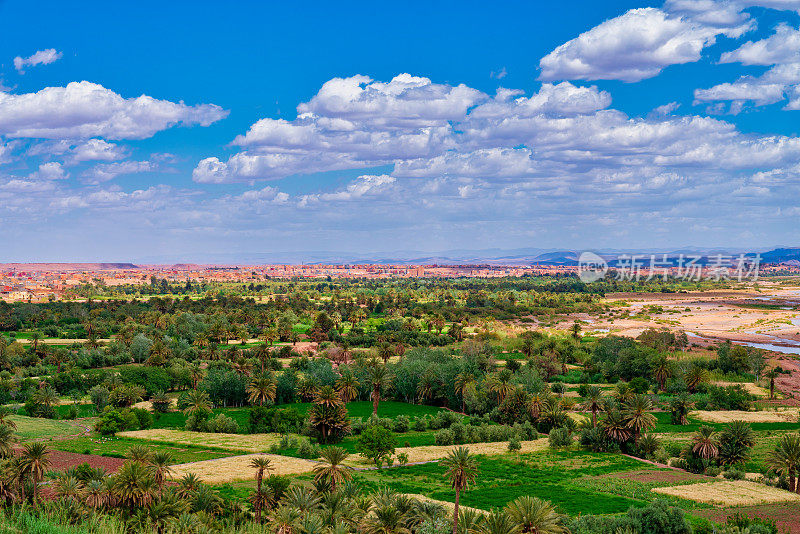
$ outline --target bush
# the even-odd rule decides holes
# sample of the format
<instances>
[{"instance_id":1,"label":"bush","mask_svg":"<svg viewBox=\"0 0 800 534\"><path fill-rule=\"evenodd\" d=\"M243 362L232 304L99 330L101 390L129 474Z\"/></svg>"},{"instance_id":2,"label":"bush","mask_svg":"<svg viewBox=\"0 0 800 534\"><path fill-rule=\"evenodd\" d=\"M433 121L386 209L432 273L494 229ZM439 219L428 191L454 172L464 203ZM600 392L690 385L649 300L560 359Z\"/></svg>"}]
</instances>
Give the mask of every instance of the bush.
<instances>
[{"instance_id":1,"label":"bush","mask_svg":"<svg viewBox=\"0 0 800 534\"><path fill-rule=\"evenodd\" d=\"M120 369L120 378L123 383L130 383L144 388L146 394L149 398L160 391L169 391L172 387L172 380L167 370L162 367L136 366L127 366Z\"/></svg>"},{"instance_id":2,"label":"bush","mask_svg":"<svg viewBox=\"0 0 800 534\"><path fill-rule=\"evenodd\" d=\"M394 419L392 430L397 433L404 433L409 431L411 424L409 417L404 415L400 415Z\"/></svg>"},{"instance_id":3,"label":"bush","mask_svg":"<svg viewBox=\"0 0 800 534\"><path fill-rule=\"evenodd\" d=\"M572 432L567 427L552 429L548 437L550 446L551 448L560 448L569 447L573 442Z\"/></svg>"},{"instance_id":4,"label":"bush","mask_svg":"<svg viewBox=\"0 0 800 534\"><path fill-rule=\"evenodd\" d=\"M389 456L394 453L396 445L395 436L391 431L381 426L376 425L365 429L358 438L356 448L362 456L375 462L376 466L379 466L379 462L384 458Z\"/></svg>"},{"instance_id":5,"label":"bush","mask_svg":"<svg viewBox=\"0 0 800 534\"><path fill-rule=\"evenodd\" d=\"M452 431L448 429L443 429L436 432L434 437L436 445L454 445L454 436Z\"/></svg>"},{"instance_id":6,"label":"bush","mask_svg":"<svg viewBox=\"0 0 800 534\"><path fill-rule=\"evenodd\" d=\"M513 437L509 440L508 447L509 452L515 452L521 450L521 444L519 439L515 437Z\"/></svg>"},{"instance_id":7,"label":"bush","mask_svg":"<svg viewBox=\"0 0 800 534\"><path fill-rule=\"evenodd\" d=\"M304 417L294 408L285 408L254 406L249 413L249 431L252 433L280 433L282 434L299 432L303 425Z\"/></svg>"},{"instance_id":8,"label":"bush","mask_svg":"<svg viewBox=\"0 0 800 534\"><path fill-rule=\"evenodd\" d=\"M724 472L723 477L728 480L742 480L745 478L745 474L743 471L736 469L731 469Z\"/></svg>"},{"instance_id":9,"label":"bush","mask_svg":"<svg viewBox=\"0 0 800 534\"><path fill-rule=\"evenodd\" d=\"M740 385L722 387L718 386L708 386L709 408L717 410L739 410L746 411L750 409L751 403L751 395Z\"/></svg>"},{"instance_id":10,"label":"bush","mask_svg":"<svg viewBox=\"0 0 800 534\"><path fill-rule=\"evenodd\" d=\"M117 431L136 430L140 428L138 416L130 409L126 408L115 408L107 406L96 423L95 430L102 435L114 435Z\"/></svg>"},{"instance_id":11,"label":"bush","mask_svg":"<svg viewBox=\"0 0 800 534\"><path fill-rule=\"evenodd\" d=\"M152 408L154 413L166 413L170 411L171 407L171 400L162 390L153 395L151 399Z\"/></svg>"},{"instance_id":12,"label":"bush","mask_svg":"<svg viewBox=\"0 0 800 534\"><path fill-rule=\"evenodd\" d=\"M153 423L153 419L151 415L147 410L140 408L132 408L131 411L137 419L139 429L147 429L151 427Z\"/></svg>"},{"instance_id":13,"label":"bush","mask_svg":"<svg viewBox=\"0 0 800 534\"><path fill-rule=\"evenodd\" d=\"M413 425L413 429L416 431L425 431L427 428L427 424L425 418L418 418L414 421Z\"/></svg>"},{"instance_id":14,"label":"bush","mask_svg":"<svg viewBox=\"0 0 800 534\"><path fill-rule=\"evenodd\" d=\"M93 387L89 390L89 394L93 405L98 413L100 412L108 405L110 392L107 388L98 385Z\"/></svg>"},{"instance_id":15,"label":"bush","mask_svg":"<svg viewBox=\"0 0 800 534\"><path fill-rule=\"evenodd\" d=\"M595 452L608 452L617 451L619 448L619 444L609 438L601 429L590 427L582 430L580 434L579 441L581 446L586 449Z\"/></svg>"},{"instance_id":16,"label":"bush","mask_svg":"<svg viewBox=\"0 0 800 534\"><path fill-rule=\"evenodd\" d=\"M205 432L234 434L239 432L239 427L237 422L233 419L224 414L219 414L205 422L201 427Z\"/></svg>"}]
</instances>

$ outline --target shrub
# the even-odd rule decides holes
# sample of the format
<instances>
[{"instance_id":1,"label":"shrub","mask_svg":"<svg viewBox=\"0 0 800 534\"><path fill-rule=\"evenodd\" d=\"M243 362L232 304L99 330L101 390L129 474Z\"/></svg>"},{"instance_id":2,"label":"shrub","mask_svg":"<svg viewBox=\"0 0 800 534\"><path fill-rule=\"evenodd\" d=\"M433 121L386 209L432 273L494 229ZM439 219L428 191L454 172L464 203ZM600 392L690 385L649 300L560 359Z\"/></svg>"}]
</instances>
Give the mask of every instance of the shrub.
<instances>
[{"instance_id":1,"label":"shrub","mask_svg":"<svg viewBox=\"0 0 800 534\"><path fill-rule=\"evenodd\" d=\"M356 448L363 457L370 459L375 462L377 467L382 459L393 454L396 446L396 442L394 434L389 430L381 426L376 425L365 429L359 437L357 443Z\"/></svg>"},{"instance_id":2,"label":"shrub","mask_svg":"<svg viewBox=\"0 0 800 534\"><path fill-rule=\"evenodd\" d=\"M745 478L745 474L743 471L736 469L731 469L724 472L723 477L728 480L742 480Z\"/></svg>"},{"instance_id":3,"label":"shrub","mask_svg":"<svg viewBox=\"0 0 800 534\"><path fill-rule=\"evenodd\" d=\"M254 406L249 413L249 428L251 433L268 433L272 432L284 434L287 433L299 432L302 427L304 420L303 416L294 408L285 408Z\"/></svg>"},{"instance_id":4,"label":"shrub","mask_svg":"<svg viewBox=\"0 0 800 534\"><path fill-rule=\"evenodd\" d=\"M103 411L99 419L95 425L95 430L102 435L112 435L120 431L139 429L139 421L136 414L135 415L131 409L125 408L120 409L107 406Z\"/></svg>"},{"instance_id":5,"label":"shrub","mask_svg":"<svg viewBox=\"0 0 800 534\"><path fill-rule=\"evenodd\" d=\"M450 445L454 444L454 436L452 431L448 429L443 429L436 432L434 437L436 445Z\"/></svg>"},{"instance_id":6,"label":"shrub","mask_svg":"<svg viewBox=\"0 0 800 534\"><path fill-rule=\"evenodd\" d=\"M107 388L98 385L93 387L89 390L89 394L93 405L98 413L100 412L108 405L110 392Z\"/></svg>"},{"instance_id":7,"label":"shrub","mask_svg":"<svg viewBox=\"0 0 800 534\"><path fill-rule=\"evenodd\" d=\"M521 450L521 444L519 439L515 437L513 437L509 440L508 447L509 452L515 452Z\"/></svg>"},{"instance_id":8,"label":"shrub","mask_svg":"<svg viewBox=\"0 0 800 534\"><path fill-rule=\"evenodd\" d=\"M151 415L147 410L140 408L132 408L131 411L137 419L139 429L147 429L151 427L153 423L153 419Z\"/></svg>"},{"instance_id":9,"label":"shrub","mask_svg":"<svg viewBox=\"0 0 800 534\"><path fill-rule=\"evenodd\" d=\"M416 418L413 424L413 429L416 431L425 431L427 428L427 424L425 418Z\"/></svg>"},{"instance_id":10,"label":"shrub","mask_svg":"<svg viewBox=\"0 0 800 534\"><path fill-rule=\"evenodd\" d=\"M170 411L171 407L171 399L162 391L160 391L151 397L151 402L154 413L166 413Z\"/></svg>"},{"instance_id":11,"label":"shrub","mask_svg":"<svg viewBox=\"0 0 800 534\"><path fill-rule=\"evenodd\" d=\"M411 424L410 419L404 415L400 415L394 419L392 430L397 433L404 433L409 431Z\"/></svg>"},{"instance_id":12,"label":"shrub","mask_svg":"<svg viewBox=\"0 0 800 534\"><path fill-rule=\"evenodd\" d=\"M567 428L564 427L551 430L548 438L549 440L550 447L555 448L562 448L570 446L573 442L572 432Z\"/></svg>"},{"instance_id":13,"label":"shrub","mask_svg":"<svg viewBox=\"0 0 800 534\"><path fill-rule=\"evenodd\" d=\"M239 427L237 422L233 419L224 414L219 414L205 422L206 423L200 427L206 432L219 433L225 433L234 434L239 432Z\"/></svg>"}]
</instances>

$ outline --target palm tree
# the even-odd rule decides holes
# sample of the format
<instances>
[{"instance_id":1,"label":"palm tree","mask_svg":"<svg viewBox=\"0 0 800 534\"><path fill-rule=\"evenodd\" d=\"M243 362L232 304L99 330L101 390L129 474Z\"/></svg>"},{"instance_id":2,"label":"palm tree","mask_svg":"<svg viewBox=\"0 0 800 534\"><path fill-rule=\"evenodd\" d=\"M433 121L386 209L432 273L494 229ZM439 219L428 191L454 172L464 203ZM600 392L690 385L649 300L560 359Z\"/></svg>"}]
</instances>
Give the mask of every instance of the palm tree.
<instances>
[{"instance_id":1,"label":"palm tree","mask_svg":"<svg viewBox=\"0 0 800 534\"><path fill-rule=\"evenodd\" d=\"M708 460L717 456L719 452L719 444L714 433L714 429L711 427L703 425L692 436L692 452L704 460Z\"/></svg>"},{"instance_id":2,"label":"palm tree","mask_svg":"<svg viewBox=\"0 0 800 534\"><path fill-rule=\"evenodd\" d=\"M769 398L770 400L774 398L775 382L775 378L776 380L778 374L776 368L771 368L765 375L769 380Z\"/></svg>"},{"instance_id":3,"label":"palm tree","mask_svg":"<svg viewBox=\"0 0 800 534\"><path fill-rule=\"evenodd\" d=\"M529 496L522 496L507 504L505 512L518 527L520 532L526 534L565 534L569 532L565 524L567 517L557 512L553 504L548 501Z\"/></svg>"},{"instance_id":4,"label":"palm tree","mask_svg":"<svg viewBox=\"0 0 800 534\"><path fill-rule=\"evenodd\" d=\"M734 420L725 427L720 434L719 460L722 465L733 465L743 463L748 459L750 449L755 445L754 434L751 425L741 420Z\"/></svg>"},{"instance_id":5,"label":"palm tree","mask_svg":"<svg viewBox=\"0 0 800 534\"><path fill-rule=\"evenodd\" d=\"M652 409L652 402L646 395L633 395L623 406L623 413L626 425L633 433L634 441L638 441L640 435L644 432L654 427L657 421L654 415L648 412Z\"/></svg>"},{"instance_id":6,"label":"palm tree","mask_svg":"<svg viewBox=\"0 0 800 534\"><path fill-rule=\"evenodd\" d=\"M155 482L159 489L163 491L163 487L166 480L173 472L171 466L173 462L173 457L169 451L157 451L152 453L148 461L150 467L152 471Z\"/></svg>"},{"instance_id":7,"label":"palm tree","mask_svg":"<svg viewBox=\"0 0 800 534\"><path fill-rule=\"evenodd\" d=\"M92 508L98 508L104 505L106 501L106 486L102 480L91 480L86 484L85 491L85 501L86 505Z\"/></svg>"},{"instance_id":8,"label":"palm tree","mask_svg":"<svg viewBox=\"0 0 800 534\"><path fill-rule=\"evenodd\" d=\"M597 427L597 412L602 410L604 403L602 393L599 387L595 386L587 386L584 401L581 406L585 410L589 410L592 414L592 427Z\"/></svg>"},{"instance_id":9,"label":"palm tree","mask_svg":"<svg viewBox=\"0 0 800 534\"><path fill-rule=\"evenodd\" d=\"M346 450L340 447L331 446L323 449L321 455L323 462L315 466L313 470L315 474L315 482L324 481L329 483L330 487L330 491L334 491L337 485L352 479L352 475L349 467L343 464L349 455Z\"/></svg>"},{"instance_id":10,"label":"palm tree","mask_svg":"<svg viewBox=\"0 0 800 534\"><path fill-rule=\"evenodd\" d=\"M9 458L13 456L13 446L17 441L10 426L4 425L0 425L0 458L5 459Z\"/></svg>"},{"instance_id":11,"label":"palm tree","mask_svg":"<svg viewBox=\"0 0 800 534\"><path fill-rule=\"evenodd\" d=\"M604 420L599 424L607 437L619 443L627 442L631 436L631 431L627 425L625 418L621 412L617 409L613 409L608 411Z\"/></svg>"},{"instance_id":12,"label":"palm tree","mask_svg":"<svg viewBox=\"0 0 800 534\"><path fill-rule=\"evenodd\" d=\"M660 391L664 391L668 379L672 377L672 363L664 356L655 361L653 368L653 376L658 384Z\"/></svg>"},{"instance_id":13,"label":"palm tree","mask_svg":"<svg viewBox=\"0 0 800 534\"><path fill-rule=\"evenodd\" d=\"M83 489L79 480L73 476L63 476L58 478L55 484L55 492L57 497L72 501L78 501L83 495Z\"/></svg>"},{"instance_id":14,"label":"palm tree","mask_svg":"<svg viewBox=\"0 0 800 534\"><path fill-rule=\"evenodd\" d=\"M373 405L373 417L376 417L381 396L381 391L389 386L391 378L390 370L384 365L382 366L376 362L368 368L369 379L372 386L371 398Z\"/></svg>"},{"instance_id":15,"label":"palm tree","mask_svg":"<svg viewBox=\"0 0 800 534\"><path fill-rule=\"evenodd\" d=\"M152 452L150 447L146 445L142 444L133 444L128 450L127 457L131 462L146 464L150 462Z\"/></svg>"},{"instance_id":16,"label":"palm tree","mask_svg":"<svg viewBox=\"0 0 800 534\"><path fill-rule=\"evenodd\" d=\"M471 373L461 372L455 378L455 390L461 399L461 412L465 413L465 399L467 392L474 391L475 385L475 378Z\"/></svg>"},{"instance_id":17,"label":"palm tree","mask_svg":"<svg viewBox=\"0 0 800 534\"><path fill-rule=\"evenodd\" d=\"M687 417L692 404L687 394L684 393L678 396L677 396L670 401L671 418L672 424L683 425L688 424L688 419Z\"/></svg>"},{"instance_id":18,"label":"palm tree","mask_svg":"<svg viewBox=\"0 0 800 534\"><path fill-rule=\"evenodd\" d=\"M520 527L504 510L493 510L490 514L486 515L480 520L477 532L481 534L520 534Z\"/></svg>"},{"instance_id":19,"label":"palm tree","mask_svg":"<svg viewBox=\"0 0 800 534\"><path fill-rule=\"evenodd\" d=\"M703 368L695 364L690 368L685 377L685 381L690 392L691 393L696 392L698 388L708 380L708 372Z\"/></svg>"},{"instance_id":20,"label":"palm tree","mask_svg":"<svg viewBox=\"0 0 800 534\"><path fill-rule=\"evenodd\" d=\"M477 463L474 456L469 453L469 449L465 447L457 447L449 452L447 457L442 460L441 464L445 469L445 475L449 480L451 485L455 490L455 505L453 519L454 522L452 532L456 534L459 508L460 494L463 489L467 488L470 483L475 481L478 472Z\"/></svg>"},{"instance_id":21,"label":"palm tree","mask_svg":"<svg viewBox=\"0 0 800 534\"><path fill-rule=\"evenodd\" d=\"M314 429L320 434L320 442L327 443L333 438L346 433L350 431L351 427L347 410L338 393L330 386L323 386L318 392L314 399L314 403L309 411L309 422Z\"/></svg>"},{"instance_id":22,"label":"palm tree","mask_svg":"<svg viewBox=\"0 0 800 534\"><path fill-rule=\"evenodd\" d=\"M489 385L489 390L495 395L498 405L502 403L506 396L514 390L514 385L511 383L512 373L506 369L505 369L492 378L492 379Z\"/></svg>"},{"instance_id":23,"label":"palm tree","mask_svg":"<svg viewBox=\"0 0 800 534\"><path fill-rule=\"evenodd\" d=\"M270 376L266 375L262 375L251 380L247 388L248 399L251 404L258 404L263 407L265 403L274 401L277 390L277 386Z\"/></svg>"},{"instance_id":24,"label":"palm tree","mask_svg":"<svg viewBox=\"0 0 800 534\"><path fill-rule=\"evenodd\" d=\"M364 523L364 531L368 534L411 534L411 531L405 526L406 518L406 514L393 502L379 502L374 504L370 514L367 517Z\"/></svg>"},{"instance_id":25,"label":"palm tree","mask_svg":"<svg viewBox=\"0 0 800 534\"><path fill-rule=\"evenodd\" d=\"M38 485L43 478L45 473L51 464L49 457L50 452L44 443L38 442L24 445L21 455L21 460L22 466L25 472L29 473L33 480L33 498L35 504L38 499Z\"/></svg>"},{"instance_id":26,"label":"palm tree","mask_svg":"<svg viewBox=\"0 0 800 534\"><path fill-rule=\"evenodd\" d=\"M538 421L539 418L543 409L547 403L547 400L541 395L537 393L533 393L527 403L527 411L530 416L534 421Z\"/></svg>"},{"instance_id":27,"label":"palm tree","mask_svg":"<svg viewBox=\"0 0 800 534\"><path fill-rule=\"evenodd\" d=\"M150 470L143 464L139 462L125 462L114 479L114 487L115 493L122 505L127 506L129 510L133 510L134 508L147 506L153 499L155 493L156 485L154 478Z\"/></svg>"},{"instance_id":28,"label":"palm tree","mask_svg":"<svg viewBox=\"0 0 800 534\"><path fill-rule=\"evenodd\" d=\"M796 477L800 464L800 434L785 434L779 441L776 446L775 450L771 451L767 457L767 465L781 475L786 475L789 479L789 490L800 493L800 484L796 484Z\"/></svg>"},{"instance_id":29,"label":"palm tree","mask_svg":"<svg viewBox=\"0 0 800 534\"><path fill-rule=\"evenodd\" d=\"M336 388L342 399L345 403L353 401L357 398L359 389L359 380L350 372L346 372L336 381Z\"/></svg>"},{"instance_id":30,"label":"palm tree","mask_svg":"<svg viewBox=\"0 0 800 534\"><path fill-rule=\"evenodd\" d=\"M273 469L270 459L265 456L260 456L252 459L249 466L256 469L256 481L257 485L256 494L259 498L255 500L256 522L261 523L261 511L263 502L262 495L262 485L265 472L268 476Z\"/></svg>"},{"instance_id":31,"label":"palm tree","mask_svg":"<svg viewBox=\"0 0 800 534\"><path fill-rule=\"evenodd\" d=\"M294 534L295 530L298 529L299 518L300 514L293 508L286 506L281 506L274 511L268 525L275 534Z\"/></svg>"},{"instance_id":32,"label":"palm tree","mask_svg":"<svg viewBox=\"0 0 800 534\"><path fill-rule=\"evenodd\" d=\"M17 425L15 421L9 418L12 414L10 410L4 407L0 407L0 425L7 426L15 431L17 429Z\"/></svg>"},{"instance_id":33,"label":"palm tree","mask_svg":"<svg viewBox=\"0 0 800 534\"><path fill-rule=\"evenodd\" d=\"M192 390L187 394L188 406L184 410L185 415L193 415L202 412L209 412L211 409L211 401L208 393L202 390Z\"/></svg>"}]
</instances>

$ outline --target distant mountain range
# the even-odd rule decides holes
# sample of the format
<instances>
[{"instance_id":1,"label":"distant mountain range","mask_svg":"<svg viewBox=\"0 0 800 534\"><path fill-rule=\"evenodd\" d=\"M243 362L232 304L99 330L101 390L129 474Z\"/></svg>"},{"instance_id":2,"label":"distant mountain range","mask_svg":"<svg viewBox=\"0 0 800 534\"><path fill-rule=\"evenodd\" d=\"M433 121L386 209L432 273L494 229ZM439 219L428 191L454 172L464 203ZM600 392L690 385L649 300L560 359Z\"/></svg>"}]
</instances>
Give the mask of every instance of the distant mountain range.
<instances>
[{"instance_id":1,"label":"distant mountain range","mask_svg":"<svg viewBox=\"0 0 800 534\"><path fill-rule=\"evenodd\" d=\"M0 263L1 270L32 271L134 269L144 266L164 266L182 270L211 265L227 266L271 264L353 264L440 265L484 265L507 266L552 265L572 266L577 265L582 250L570 250L527 248L514 249L452 250L435 253L416 251L399 251L395 253L347 253L322 251L308 252L230 253L217 254L187 255L179 258L161 256L142 257L131 263L120 262L116 263ZM735 257L741 254L753 255L760 252L762 263L785 263L800 266L800 247L787 248L761 249L685 248L671 251L655 250L602 249L593 251L607 261L610 266L616 266L623 255L656 255L660 258L666 253L668 259L674 262L681 256L702 256L700 263L706 263L718 254Z\"/></svg>"}]
</instances>

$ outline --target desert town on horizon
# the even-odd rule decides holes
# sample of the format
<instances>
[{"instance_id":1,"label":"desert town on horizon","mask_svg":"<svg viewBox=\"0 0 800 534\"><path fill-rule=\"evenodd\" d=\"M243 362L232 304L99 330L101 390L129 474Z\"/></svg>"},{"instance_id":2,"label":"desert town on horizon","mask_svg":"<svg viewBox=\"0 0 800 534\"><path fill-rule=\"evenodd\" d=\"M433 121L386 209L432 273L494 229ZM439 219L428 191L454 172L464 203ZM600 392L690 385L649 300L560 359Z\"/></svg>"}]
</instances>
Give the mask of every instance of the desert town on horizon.
<instances>
[{"instance_id":1,"label":"desert town on horizon","mask_svg":"<svg viewBox=\"0 0 800 534\"><path fill-rule=\"evenodd\" d=\"M75 298L75 289L87 284L106 287L127 286L144 286L161 279L171 283L213 283L248 284L271 279L368 279L415 278L441 279L452 278L493 278L535 276L576 276L579 270L579 265L534 264L530 265L440 265L436 264L418 265L390 264L294 264L233 265L201 264L140 265L129 263L35 263L0 263L0 300L8 302L45 302ZM800 266L786 263L770 263L758 266L761 273L780 274L800 274ZM645 277L666 275L675 276L679 274L677 267L657 271L644 265L638 275Z\"/></svg>"}]
</instances>

